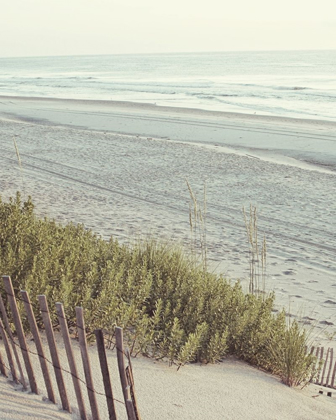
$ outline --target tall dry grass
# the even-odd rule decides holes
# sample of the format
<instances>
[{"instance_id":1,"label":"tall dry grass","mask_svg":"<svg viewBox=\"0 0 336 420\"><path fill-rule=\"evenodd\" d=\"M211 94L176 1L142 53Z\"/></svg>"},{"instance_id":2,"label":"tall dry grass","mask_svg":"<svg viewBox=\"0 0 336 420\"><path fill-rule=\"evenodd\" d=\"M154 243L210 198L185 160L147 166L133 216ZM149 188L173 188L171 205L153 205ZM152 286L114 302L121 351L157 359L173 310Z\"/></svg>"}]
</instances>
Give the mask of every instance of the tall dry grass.
<instances>
[{"instance_id":1,"label":"tall dry grass","mask_svg":"<svg viewBox=\"0 0 336 420\"><path fill-rule=\"evenodd\" d=\"M188 180L186 178L186 182L189 193L190 198L189 207L189 222L191 241L190 239L191 249L191 254L197 262L198 258L198 250L200 250L201 261L204 271L207 271L208 267L208 259L207 236L207 227L206 223L207 217L207 195L206 182L204 183L203 190L203 194L202 201L199 205L196 195L193 190Z\"/></svg>"},{"instance_id":2,"label":"tall dry grass","mask_svg":"<svg viewBox=\"0 0 336 420\"><path fill-rule=\"evenodd\" d=\"M248 213L243 206L243 212L249 248L249 265L250 269L249 284L249 292L252 294L265 294L266 288L266 271L267 251L266 238L264 234L261 244L259 238L257 208L251 204Z\"/></svg>"}]
</instances>

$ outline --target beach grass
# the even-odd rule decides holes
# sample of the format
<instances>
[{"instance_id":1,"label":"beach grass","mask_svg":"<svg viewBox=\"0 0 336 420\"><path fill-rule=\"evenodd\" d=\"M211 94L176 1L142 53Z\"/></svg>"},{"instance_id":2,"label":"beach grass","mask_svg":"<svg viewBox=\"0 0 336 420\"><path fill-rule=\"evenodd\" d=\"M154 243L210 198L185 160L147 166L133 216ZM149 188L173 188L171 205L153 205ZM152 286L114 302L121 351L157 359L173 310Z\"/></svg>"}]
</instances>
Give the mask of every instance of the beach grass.
<instances>
[{"instance_id":1,"label":"beach grass","mask_svg":"<svg viewBox=\"0 0 336 420\"><path fill-rule=\"evenodd\" d=\"M289 386L305 383L314 374L315 357L306 354L307 334L295 321L288 326L284 310L276 315L273 311L274 295L262 296L251 293L244 293L240 284L205 270L201 260L198 266L181 247L173 244L151 240L142 241L128 246L119 244L112 236L107 242L82 225L71 224L61 225L47 218L39 219L35 216L33 203L30 198L23 202L18 194L7 202L0 201L0 271L2 275L10 275L16 292L27 289L33 301L38 294L46 294L50 309L54 307L56 302L63 302L69 325L75 325L75 306L84 306L88 337L92 334L95 328L104 328L112 337L115 325L124 327L127 341L134 355L139 353L168 361L179 366L189 362L216 362L231 354L254 365L278 375ZM42 324L39 310L36 304L35 313L41 328ZM52 313L53 323L57 325L56 313Z\"/></svg>"}]
</instances>

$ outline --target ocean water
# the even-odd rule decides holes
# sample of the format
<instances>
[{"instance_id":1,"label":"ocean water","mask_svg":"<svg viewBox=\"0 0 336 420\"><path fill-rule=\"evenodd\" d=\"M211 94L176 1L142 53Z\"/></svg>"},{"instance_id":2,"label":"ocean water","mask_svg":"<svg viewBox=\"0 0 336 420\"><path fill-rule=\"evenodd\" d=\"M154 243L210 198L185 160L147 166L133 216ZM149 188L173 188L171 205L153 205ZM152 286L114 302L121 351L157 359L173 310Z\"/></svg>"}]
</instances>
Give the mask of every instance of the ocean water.
<instances>
[{"instance_id":1,"label":"ocean water","mask_svg":"<svg viewBox=\"0 0 336 420\"><path fill-rule=\"evenodd\" d=\"M244 52L195 53L128 55L80 56L21 58L0 58L0 95L27 96L84 99L95 99L152 103L152 104L266 115L271 115L336 121L336 50L328 51Z\"/></svg>"}]
</instances>

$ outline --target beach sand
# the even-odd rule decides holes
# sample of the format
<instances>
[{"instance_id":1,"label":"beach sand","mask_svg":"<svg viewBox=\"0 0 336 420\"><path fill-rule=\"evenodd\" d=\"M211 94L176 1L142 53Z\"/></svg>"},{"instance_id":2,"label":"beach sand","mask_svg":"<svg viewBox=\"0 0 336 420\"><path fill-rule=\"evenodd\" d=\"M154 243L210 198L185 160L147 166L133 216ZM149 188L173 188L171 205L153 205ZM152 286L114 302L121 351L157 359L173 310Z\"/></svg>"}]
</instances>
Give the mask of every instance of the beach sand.
<instances>
[{"instance_id":1,"label":"beach sand","mask_svg":"<svg viewBox=\"0 0 336 420\"><path fill-rule=\"evenodd\" d=\"M335 341L328 340L336 331L336 224L336 123L266 117L162 107L139 104L0 97L0 192L2 199L7 199L18 190L33 197L38 215L51 217L61 222L82 223L105 238L113 235L124 243L149 235L190 246L189 195L185 179L189 181L201 202L205 180L207 187L207 240L209 263L212 270L225 273L233 281L239 279L248 291L248 247L242 209L252 204L258 207L259 234L266 236L268 252L266 290L276 292L276 309L281 309L315 327L312 337L316 344L335 347ZM244 412L241 418L320 418L306 413L310 403L318 410L321 398L307 398L296 391L283 387L277 380L240 363L228 361L218 366L188 366L177 373L172 369L141 359L146 366L144 374L152 375L158 367L162 379L161 393L166 398L149 408L144 406L144 418L240 418L240 411ZM149 388L139 376L139 399L144 401L146 392L154 394L159 387ZM274 401L269 417L257 415L258 406L264 409L273 397ZM23 170L19 168L12 139L15 135L21 157ZM196 395L205 395L213 377L217 378L204 402ZM278 389L294 398L290 403L277 395ZM169 392L164 383L176 376L178 379ZM172 394L186 399L173 408ZM230 382L222 382L229 369L233 371ZM255 385L260 374L266 389ZM222 399L231 387L236 393ZM241 408L243 395L248 408ZM279 417L280 408L289 412ZM274 394L266 404L265 395ZM216 391L219 402L213 403ZM222 411L230 413L227 417L222 417ZM240 380L240 367L245 372ZM212 372L204 379L203 372ZM200 412L199 417L189 414Z\"/></svg>"},{"instance_id":2,"label":"beach sand","mask_svg":"<svg viewBox=\"0 0 336 420\"><path fill-rule=\"evenodd\" d=\"M141 417L145 420L202 420L206 419L213 420L306 420L312 418L319 420L334 419L336 407L336 397L331 398L326 395L327 390L312 384L303 390L289 388L282 384L277 378L230 357L222 363L214 365L202 365L194 364L185 366L177 371L176 367L169 367L166 363L155 361L138 356L132 360L136 392ZM60 419L79 419L71 377L64 371L63 376L72 410L71 415L61 410L60 398L57 393L57 387L52 373L53 386L57 398L58 406L54 405L45 400L46 394L41 373L36 375L40 396L21 391L20 386L13 387L4 378L0 378L0 389L6 397L6 404L0 403L0 419L8 419L43 419L51 418ZM120 384L115 350L109 350L107 354L117 415L118 420L126 420L126 412L124 407ZM98 394L103 392L102 382L96 348L94 344L89 348L91 365L100 417L103 420L108 419L105 397ZM56 333L56 339L62 368L69 370L61 337ZM73 339L73 346L77 362L79 377L85 379L77 342ZM86 409L89 413L89 403L85 386L81 385ZM36 356L31 355L35 373L41 371ZM36 352L33 343L29 341L30 349ZM42 334L45 349L47 349L45 338ZM324 394L319 394L319 390L323 390Z\"/></svg>"}]
</instances>

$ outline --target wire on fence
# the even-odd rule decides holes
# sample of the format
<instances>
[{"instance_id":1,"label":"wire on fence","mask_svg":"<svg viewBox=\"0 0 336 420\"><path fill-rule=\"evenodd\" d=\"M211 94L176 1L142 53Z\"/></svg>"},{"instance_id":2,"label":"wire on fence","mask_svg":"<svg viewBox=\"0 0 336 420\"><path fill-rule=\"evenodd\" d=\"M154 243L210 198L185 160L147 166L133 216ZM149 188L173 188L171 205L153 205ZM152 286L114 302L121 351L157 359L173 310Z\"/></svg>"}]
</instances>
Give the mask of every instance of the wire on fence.
<instances>
[{"instance_id":1,"label":"wire on fence","mask_svg":"<svg viewBox=\"0 0 336 420\"><path fill-rule=\"evenodd\" d=\"M93 392L97 395L104 396L108 399L115 401L125 406L125 403L113 397L112 398L104 393L98 391L88 386L85 380L75 375L70 371L66 369L59 366L55 366L53 362L44 355L42 355L37 352L32 351L31 349L27 348L27 351L31 354L42 358L54 368L59 369L75 378L81 382L89 391ZM42 310L36 305L23 299L24 298L13 296L15 295L6 294L15 298L30 305L36 309L41 312L49 313L49 311ZM106 336L103 332L104 336L104 340L105 340L113 344L115 348L122 352L127 357L126 352L118 348L115 342L106 337ZM12 338L11 334L8 333L5 325L5 329L11 341L14 345L22 350L25 350L17 343ZM77 328L83 330L85 333L86 331L75 322L74 325ZM68 324L69 320L66 317L62 317ZM10 369L4 362L4 366L10 371ZM18 381L23 385L22 381Z\"/></svg>"}]
</instances>

